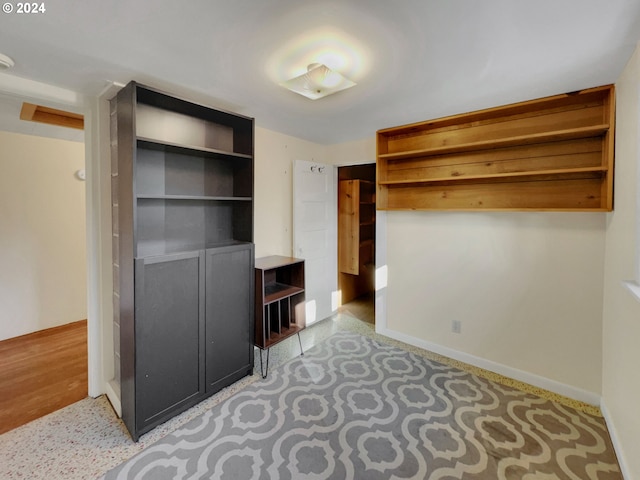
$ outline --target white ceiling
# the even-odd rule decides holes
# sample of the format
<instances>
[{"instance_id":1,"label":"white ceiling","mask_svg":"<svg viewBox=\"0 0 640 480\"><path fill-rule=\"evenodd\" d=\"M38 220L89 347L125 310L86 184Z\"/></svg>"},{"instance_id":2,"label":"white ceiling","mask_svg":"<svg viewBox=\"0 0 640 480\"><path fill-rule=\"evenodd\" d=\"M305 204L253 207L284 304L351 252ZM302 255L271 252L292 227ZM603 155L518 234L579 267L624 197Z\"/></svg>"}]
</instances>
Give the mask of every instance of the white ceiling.
<instances>
[{"instance_id":1,"label":"white ceiling","mask_svg":"<svg viewBox=\"0 0 640 480\"><path fill-rule=\"evenodd\" d=\"M60 0L45 3L45 14L0 14L0 51L16 60L11 74L91 95L99 94L111 81L126 83L132 79L256 118L256 125L319 143L330 144L369 137L382 128L615 82L640 38L640 0L209 0L144 2L129 0ZM355 87L317 101L310 100L286 90L276 84L302 72L308 63L318 60L335 63L342 73L359 84ZM337 46L344 51L337 59L326 52Z\"/></svg>"}]
</instances>

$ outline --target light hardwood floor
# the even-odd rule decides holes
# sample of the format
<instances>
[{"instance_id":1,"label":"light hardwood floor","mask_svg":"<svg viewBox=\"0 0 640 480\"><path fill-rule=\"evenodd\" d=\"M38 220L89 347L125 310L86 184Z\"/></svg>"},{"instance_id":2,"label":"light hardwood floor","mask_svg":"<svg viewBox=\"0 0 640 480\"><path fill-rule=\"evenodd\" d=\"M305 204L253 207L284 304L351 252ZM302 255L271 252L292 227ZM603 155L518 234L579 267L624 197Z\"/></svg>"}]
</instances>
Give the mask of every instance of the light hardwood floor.
<instances>
[{"instance_id":1,"label":"light hardwood floor","mask_svg":"<svg viewBox=\"0 0 640 480\"><path fill-rule=\"evenodd\" d=\"M6 340L0 342L0 435L28 422L85 398L88 390L87 379L87 332L86 319L65 325Z\"/></svg>"},{"instance_id":2,"label":"light hardwood floor","mask_svg":"<svg viewBox=\"0 0 640 480\"><path fill-rule=\"evenodd\" d=\"M339 312L346 312L361 320L371 324L375 324L375 295L371 293L357 298L341 306Z\"/></svg>"}]
</instances>

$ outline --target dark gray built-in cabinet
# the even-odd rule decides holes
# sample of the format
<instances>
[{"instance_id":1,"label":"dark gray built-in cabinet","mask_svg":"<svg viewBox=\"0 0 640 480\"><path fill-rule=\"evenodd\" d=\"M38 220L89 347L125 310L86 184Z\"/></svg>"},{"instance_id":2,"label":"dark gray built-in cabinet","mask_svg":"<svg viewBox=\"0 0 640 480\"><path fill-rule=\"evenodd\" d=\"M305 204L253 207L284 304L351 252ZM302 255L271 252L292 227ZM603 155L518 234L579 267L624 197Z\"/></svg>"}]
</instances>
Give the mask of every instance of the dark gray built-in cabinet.
<instances>
[{"instance_id":1,"label":"dark gray built-in cabinet","mask_svg":"<svg viewBox=\"0 0 640 480\"><path fill-rule=\"evenodd\" d=\"M116 382L119 386L123 421L134 439L224 387L253 372L254 260L253 232L254 122L252 118L210 108L131 82L111 102L113 250L114 262L114 337Z\"/></svg>"}]
</instances>

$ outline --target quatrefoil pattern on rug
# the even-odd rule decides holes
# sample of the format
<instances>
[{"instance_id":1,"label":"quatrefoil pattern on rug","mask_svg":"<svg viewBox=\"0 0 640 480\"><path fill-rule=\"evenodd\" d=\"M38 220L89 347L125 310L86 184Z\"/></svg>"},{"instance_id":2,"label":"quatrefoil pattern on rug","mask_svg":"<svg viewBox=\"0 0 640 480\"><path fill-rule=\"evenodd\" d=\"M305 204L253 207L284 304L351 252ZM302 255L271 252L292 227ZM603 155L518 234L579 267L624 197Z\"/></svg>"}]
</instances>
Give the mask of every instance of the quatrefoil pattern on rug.
<instances>
[{"instance_id":1,"label":"quatrefoil pattern on rug","mask_svg":"<svg viewBox=\"0 0 640 480\"><path fill-rule=\"evenodd\" d=\"M188 479L311 479L525 479L622 479L603 419L433 361L395 347L353 333L339 333L316 346L301 357L273 370L267 379L257 381L107 474L104 479L171 480Z\"/></svg>"}]
</instances>

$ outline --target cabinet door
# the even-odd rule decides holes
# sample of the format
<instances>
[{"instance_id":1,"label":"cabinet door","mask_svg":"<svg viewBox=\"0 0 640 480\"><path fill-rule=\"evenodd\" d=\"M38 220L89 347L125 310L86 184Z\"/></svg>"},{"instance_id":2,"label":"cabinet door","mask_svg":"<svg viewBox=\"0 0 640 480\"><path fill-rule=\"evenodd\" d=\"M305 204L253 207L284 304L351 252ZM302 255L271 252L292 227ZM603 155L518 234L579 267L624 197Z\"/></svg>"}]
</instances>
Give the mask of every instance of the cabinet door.
<instances>
[{"instance_id":1,"label":"cabinet door","mask_svg":"<svg viewBox=\"0 0 640 480\"><path fill-rule=\"evenodd\" d=\"M210 249L206 250L206 300L205 304L206 356L206 392L212 393L253 372L254 265L253 244L243 244L234 246Z\"/></svg>"},{"instance_id":2,"label":"cabinet door","mask_svg":"<svg viewBox=\"0 0 640 480\"><path fill-rule=\"evenodd\" d=\"M204 251L136 259L135 280L136 307L135 312L136 346L135 358L136 372L136 423L138 431L142 433L193 404L204 391L204 365L200 353L204 348Z\"/></svg>"}]
</instances>

